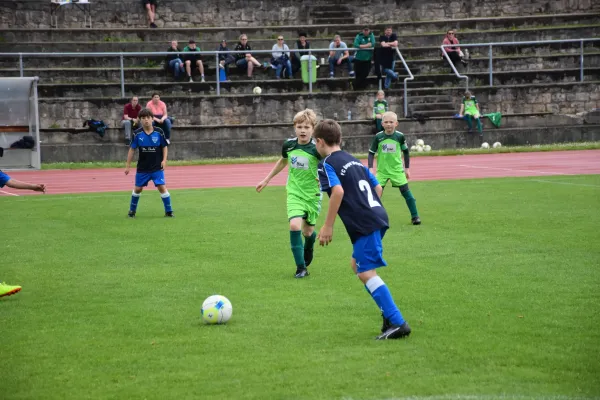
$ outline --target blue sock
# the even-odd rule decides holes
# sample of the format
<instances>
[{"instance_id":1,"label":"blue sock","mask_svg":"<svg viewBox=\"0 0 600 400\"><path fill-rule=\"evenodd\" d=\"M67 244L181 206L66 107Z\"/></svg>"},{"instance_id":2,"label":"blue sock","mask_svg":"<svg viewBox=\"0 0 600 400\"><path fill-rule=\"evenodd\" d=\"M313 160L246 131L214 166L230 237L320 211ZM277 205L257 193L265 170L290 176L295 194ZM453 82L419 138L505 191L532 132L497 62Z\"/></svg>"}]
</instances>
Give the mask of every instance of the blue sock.
<instances>
[{"instance_id":1,"label":"blue sock","mask_svg":"<svg viewBox=\"0 0 600 400\"><path fill-rule=\"evenodd\" d=\"M368 280L365 286L370 293L376 303L383 312L384 317L390 321L393 325L402 325L405 321L400 311L394 302L390 292L384 282L378 275Z\"/></svg>"},{"instance_id":2,"label":"blue sock","mask_svg":"<svg viewBox=\"0 0 600 400\"><path fill-rule=\"evenodd\" d=\"M165 212L172 212L171 200L169 192L168 191L163 194L161 194L161 198L163 202L165 210Z\"/></svg>"},{"instance_id":3,"label":"blue sock","mask_svg":"<svg viewBox=\"0 0 600 400\"><path fill-rule=\"evenodd\" d=\"M135 212L136 212L141 193L138 193L132 192L131 202L130 207L130 211Z\"/></svg>"}]
</instances>

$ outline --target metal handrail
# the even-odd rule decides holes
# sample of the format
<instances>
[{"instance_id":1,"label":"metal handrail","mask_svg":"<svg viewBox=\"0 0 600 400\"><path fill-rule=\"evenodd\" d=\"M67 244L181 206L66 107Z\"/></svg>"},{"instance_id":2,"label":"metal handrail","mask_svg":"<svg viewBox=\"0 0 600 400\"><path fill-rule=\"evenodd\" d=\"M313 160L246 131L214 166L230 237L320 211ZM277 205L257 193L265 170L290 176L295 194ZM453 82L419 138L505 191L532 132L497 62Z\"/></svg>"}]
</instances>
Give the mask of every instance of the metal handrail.
<instances>
[{"instance_id":1,"label":"metal handrail","mask_svg":"<svg viewBox=\"0 0 600 400\"><path fill-rule=\"evenodd\" d=\"M411 81L415 79L399 49L397 48L396 47L396 52L398 56L402 62L404 67L410 76L404 79L404 114L405 118L408 118L408 102L407 81Z\"/></svg>"},{"instance_id":2,"label":"metal handrail","mask_svg":"<svg viewBox=\"0 0 600 400\"><path fill-rule=\"evenodd\" d=\"M449 63L456 76L460 79L466 79L466 90L468 90L469 78L465 75L461 75L457 70L455 66L449 57L445 49L447 47L482 47L486 46L489 47L488 53L489 61L489 86L493 87L493 46L502 46L509 45L516 46L523 45L540 44L538 45L557 43L580 43L580 81L583 82L584 78L584 42L600 41L600 38L583 38L579 39L548 40L513 42L497 42L485 43L459 44L457 45L453 44L441 45L440 47L443 55Z\"/></svg>"},{"instance_id":3,"label":"metal handrail","mask_svg":"<svg viewBox=\"0 0 600 400\"><path fill-rule=\"evenodd\" d=\"M158 52L65 52L35 53L19 52L21 53L0 53L0 57L19 57L20 76L24 77L23 57L119 57L120 64L121 96L125 99L125 84L123 58L128 57L153 56L161 56L177 54L185 54L189 52L180 51L182 52L170 52L166 51ZM216 62L215 66L217 71L216 76L216 94L220 97L220 79L218 71L219 59L219 54L244 54L249 52L244 50L237 50L220 51L217 50L213 51L201 51L191 53L194 55L214 55ZM282 52L299 53L307 53L309 56L309 61L313 53L318 53L336 51L341 51L327 48L325 49L291 49ZM312 94L312 61L308 63L309 80L309 93ZM346 51L373 51L373 48L349 48L341 50ZM272 50L251 50L250 53L255 54L270 54L274 51Z\"/></svg>"}]
</instances>

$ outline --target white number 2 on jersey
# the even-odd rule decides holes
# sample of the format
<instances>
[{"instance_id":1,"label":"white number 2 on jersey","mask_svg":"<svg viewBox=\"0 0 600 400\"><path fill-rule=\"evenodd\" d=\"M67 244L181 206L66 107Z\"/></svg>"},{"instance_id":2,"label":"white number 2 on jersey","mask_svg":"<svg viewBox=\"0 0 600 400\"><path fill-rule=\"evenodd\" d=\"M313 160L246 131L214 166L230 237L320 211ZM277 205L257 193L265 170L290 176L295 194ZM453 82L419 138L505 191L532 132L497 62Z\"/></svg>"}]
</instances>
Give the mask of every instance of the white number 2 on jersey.
<instances>
[{"instance_id":1,"label":"white number 2 on jersey","mask_svg":"<svg viewBox=\"0 0 600 400\"><path fill-rule=\"evenodd\" d=\"M362 192L367 191L368 201L371 208L377 207L381 207L381 204L375 200L374 199L369 183L365 180L360 180L359 183L359 187Z\"/></svg>"}]
</instances>

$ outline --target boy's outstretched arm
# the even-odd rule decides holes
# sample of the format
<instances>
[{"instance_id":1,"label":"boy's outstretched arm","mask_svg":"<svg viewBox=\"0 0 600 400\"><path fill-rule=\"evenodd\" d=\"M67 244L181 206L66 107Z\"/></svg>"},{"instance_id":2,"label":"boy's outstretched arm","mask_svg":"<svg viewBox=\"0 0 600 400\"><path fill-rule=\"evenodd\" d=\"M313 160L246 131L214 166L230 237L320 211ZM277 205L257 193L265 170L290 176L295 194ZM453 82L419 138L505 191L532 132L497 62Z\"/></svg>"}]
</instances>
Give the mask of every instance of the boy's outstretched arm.
<instances>
[{"instance_id":1,"label":"boy's outstretched arm","mask_svg":"<svg viewBox=\"0 0 600 400\"><path fill-rule=\"evenodd\" d=\"M333 228L338 211L341 205L342 200L344 195L344 191L341 185L337 185L331 188L331 192L328 211L324 224L319 232L318 236L319 242L321 246L328 245L332 241L333 233Z\"/></svg>"},{"instance_id":2,"label":"boy's outstretched arm","mask_svg":"<svg viewBox=\"0 0 600 400\"><path fill-rule=\"evenodd\" d=\"M285 168L287 161L282 157L281 157L265 179L262 180L256 187L256 191L260 193L264 187L266 187L272 178L275 176Z\"/></svg>"},{"instance_id":3,"label":"boy's outstretched arm","mask_svg":"<svg viewBox=\"0 0 600 400\"><path fill-rule=\"evenodd\" d=\"M134 154L134 150L133 148L129 148L126 164L125 176L126 175L128 175L132 159L133 159Z\"/></svg>"},{"instance_id":4,"label":"boy's outstretched arm","mask_svg":"<svg viewBox=\"0 0 600 400\"><path fill-rule=\"evenodd\" d=\"M12 179L11 179L6 182L6 186L12 188L16 189L31 190L35 191L44 192L44 194L46 190L46 186L43 184L32 184Z\"/></svg>"}]
</instances>

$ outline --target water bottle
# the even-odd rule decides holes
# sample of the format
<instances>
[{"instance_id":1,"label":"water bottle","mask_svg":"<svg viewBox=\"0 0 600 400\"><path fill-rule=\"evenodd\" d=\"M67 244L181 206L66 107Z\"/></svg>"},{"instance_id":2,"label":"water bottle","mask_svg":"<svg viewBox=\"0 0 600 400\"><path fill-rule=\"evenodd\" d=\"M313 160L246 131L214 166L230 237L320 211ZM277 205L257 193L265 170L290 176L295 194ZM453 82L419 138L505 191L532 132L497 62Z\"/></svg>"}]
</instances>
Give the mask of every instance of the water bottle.
<instances>
[{"instance_id":1,"label":"water bottle","mask_svg":"<svg viewBox=\"0 0 600 400\"><path fill-rule=\"evenodd\" d=\"M335 121L338 121L338 113L336 112L334 112L333 117Z\"/></svg>"},{"instance_id":2,"label":"water bottle","mask_svg":"<svg viewBox=\"0 0 600 400\"><path fill-rule=\"evenodd\" d=\"M350 120L351 120L351 110L349 110L348 113L347 119Z\"/></svg>"},{"instance_id":3,"label":"water bottle","mask_svg":"<svg viewBox=\"0 0 600 400\"><path fill-rule=\"evenodd\" d=\"M467 49L465 49L464 53L466 61L467 60L471 59L470 58L469 54L469 50Z\"/></svg>"}]
</instances>

